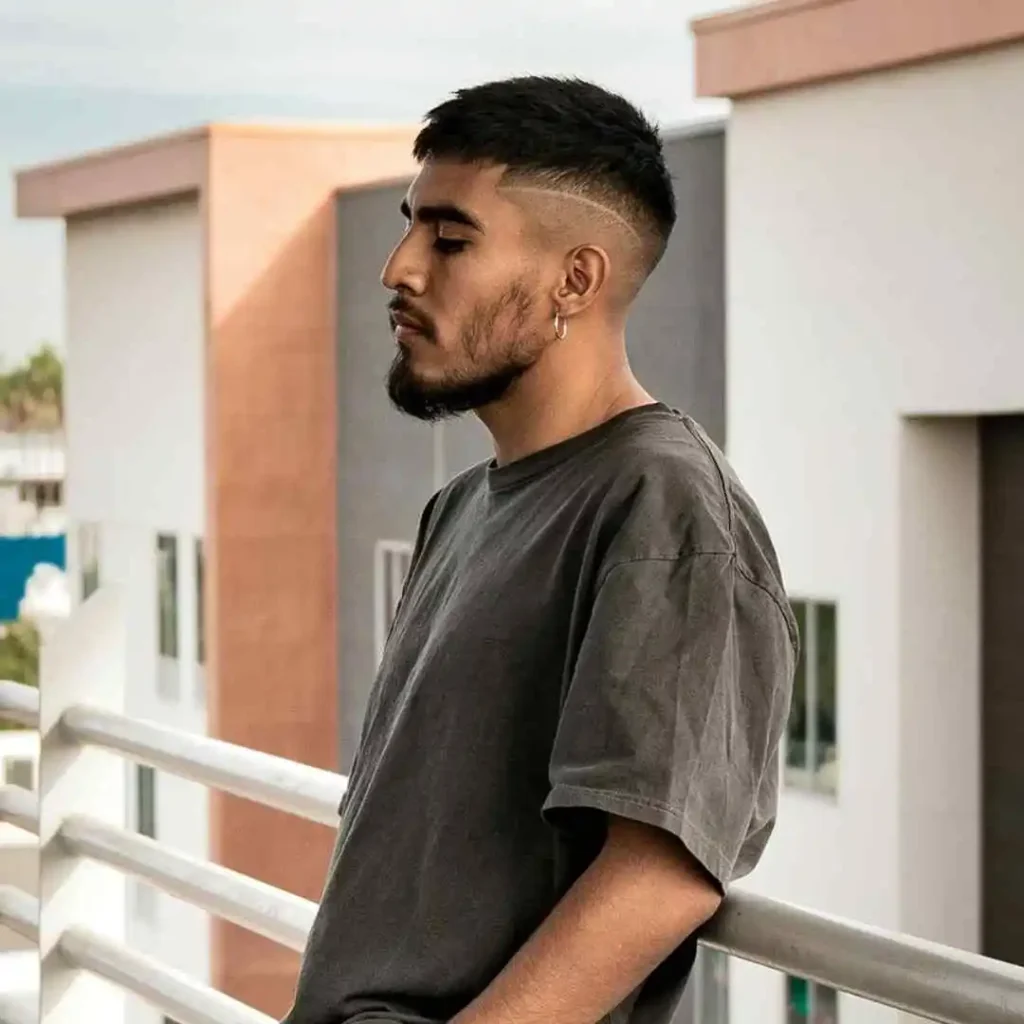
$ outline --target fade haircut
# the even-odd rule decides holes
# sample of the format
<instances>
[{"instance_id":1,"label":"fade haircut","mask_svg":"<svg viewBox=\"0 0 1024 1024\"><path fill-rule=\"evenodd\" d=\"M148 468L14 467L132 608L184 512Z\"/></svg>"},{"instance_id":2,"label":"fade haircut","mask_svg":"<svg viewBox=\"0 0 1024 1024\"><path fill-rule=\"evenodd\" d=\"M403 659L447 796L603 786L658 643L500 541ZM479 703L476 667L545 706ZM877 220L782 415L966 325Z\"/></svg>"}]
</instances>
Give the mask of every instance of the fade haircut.
<instances>
[{"instance_id":1,"label":"fade haircut","mask_svg":"<svg viewBox=\"0 0 1024 1024\"><path fill-rule=\"evenodd\" d=\"M675 197L657 128L629 101L592 83L574 78L528 76L496 81L461 90L429 112L412 150L419 163L432 159L506 166L503 183L541 188L577 196L604 207L625 221L642 242L641 266L637 267L641 281L654 269L663 254L676 219Z\"/></svg>"}]
</instances>

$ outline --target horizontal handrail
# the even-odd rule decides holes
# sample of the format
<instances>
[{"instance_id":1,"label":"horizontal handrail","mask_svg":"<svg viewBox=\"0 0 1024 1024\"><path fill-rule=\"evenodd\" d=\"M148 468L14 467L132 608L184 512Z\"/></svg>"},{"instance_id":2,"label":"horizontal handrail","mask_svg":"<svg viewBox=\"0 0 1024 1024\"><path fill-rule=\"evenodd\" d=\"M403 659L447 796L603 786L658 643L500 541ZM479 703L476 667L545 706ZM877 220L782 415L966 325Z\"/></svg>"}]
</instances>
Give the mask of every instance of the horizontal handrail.
<instances>
[{"instance_id":1,"label":"horizontal handrail","mask_svg":"<svg viewBox=\"0 0 1024 1024\"><path fill-rule=\"evenodd\" d=\"M726 952L795 975L807 977L875 1001L948 1024L1008 1024L1024 1019L1024 972L1022 968L903 935L872 928L736 890L702 936L702 941ZM246 748L79 705L65 712L61 728L79 742L90 743L178 775L330 826L337 826L337 808L347 782L343 777ZM76 818L64 823L61 835L80 852L139 875L181 897L294 948L300 948L314 905L223 869L196 861L93 820Z\"/></svg>"},{"instance_id":2,"label":"horizontal handrail","mask_svg":"<svg viewBox=\"0 0 1024 1024\"><path fill-rule=\"evenodd\" d=\"M185 974L84 928L72 927L63 934L58 945L61 955L73 965L91 972L139 996L182 1024L276 1024L270 1017L194 980Z\"/></svg>"},{"instance_id":3,"label":"horizontal handrail","mask_svg":"<svg viewBox=\"0 0 1024 1024\"><path fill-rule=\"evenodd\" d=\"M3 883L0 887L0 922L31 942L39 943L39 908L37 899L14 886Z\"/></svg>"},{"instance_id":4,"label":"horizontal handrail","mask_svg":"<svg viewBox=\"0 0 1024 1024\"><path fill-rule=\"evenodd\" d=\"M39 827L38 799L35 793L18 786L10 785L2 785L0 789L0 821L4 821L14 825L28 832L38 835Z\"/></svg>"},{"instance_id":5,"label":"horizontal handrail","mask_svg":"<svg viewBox=\"0 0 1024 1024\"><path fill-rule=\"evenodd\" d=\"M334 773L219 740L84 706L76 706L66 710L61 721L63 731L73 739L122 754L132 759L190 780L332 827L338 825L338 807L345 789L346 779Z\"/></svg>"},{"instance_id":6,"label":"horizontal handrail","mask_svg":"<svg viewBox=\"0 0 1024 1024\"><path fill-rule=\"evenodd\" d=\"M39 725L39 694L37 689L9 680L0 680L0 719L17 724L29 729L37 729Z\"/></svg>"},{"instance_id":7,"label":"horizontal handrail","mask_svg":"<svg viewBox=\"0 0 1024 1024\"><path fill-rule=\"evenodd\" d=\"M38 1017L35 1005L29 1005L22 1001L18 1001L14 996L0 996L0 1024L38 1024Z\"/></svg>"},{"instance_id":8,"label":"horizontal handrail","mask_svg":"<svg viewBox=\"0 0 1024 1024\"><path fill-rule=\"evenodd\" d=\"M85 816L76 815L65 819L60 828L59 837L71 851L135 875L169 893L217 916L299 952L303 952L316 910L315 903L223 867L188 856L151 839L122 830Z\"/></svg>"},{"instance_id":9,"label":"horizontal handrail","mask_svg":"<svg viewBox=\"0 0 1024 1024\"><path fill-rule=\"evenodd\" d=\"M157 961L85 928L73 927L63 933L58 943L58 949L62 957L73 965L91 972L143 998L182 1024L275 1024L271 1018ZM37 899L9 885L0 885L0 922L32 941L39 942L39 911Z\"/></svg>"},{"instance_id":10,"label":"horizontal handrail","mask_svg":"<svg viewBox=\"0 0 1024 1024\"><path fill-rule=\"evenodd\" d=\"M716 949L759 963L946 1024L1020 1024L1024 1019L1024 968L905 935L889 932L749 893L733 891L701 938Z\"/></svg>"}]
</instances>

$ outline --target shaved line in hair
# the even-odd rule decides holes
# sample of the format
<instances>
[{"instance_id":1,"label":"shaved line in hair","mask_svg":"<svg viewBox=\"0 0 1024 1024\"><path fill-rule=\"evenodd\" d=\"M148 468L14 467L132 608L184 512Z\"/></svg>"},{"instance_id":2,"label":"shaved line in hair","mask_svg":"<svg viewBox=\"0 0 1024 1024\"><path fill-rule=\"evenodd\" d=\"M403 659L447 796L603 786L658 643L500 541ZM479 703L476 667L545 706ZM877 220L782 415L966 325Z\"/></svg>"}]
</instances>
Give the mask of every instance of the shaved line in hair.
<instances>
[{"instance_id":1,"label":"shaved line in hair","mask_svg":"<svg viewBox=\"0 0 1024 1024\"><path fill-rule=\"evenodd\" d=\"M614 219L633 236L636 241L643 246L643 240L636 228L611 206L574 191L546 187L517 184L502 185L498 186L500 192L520 192L558 199L569 199L586 205L598 212Z\"/></svg>"}]
</instances>

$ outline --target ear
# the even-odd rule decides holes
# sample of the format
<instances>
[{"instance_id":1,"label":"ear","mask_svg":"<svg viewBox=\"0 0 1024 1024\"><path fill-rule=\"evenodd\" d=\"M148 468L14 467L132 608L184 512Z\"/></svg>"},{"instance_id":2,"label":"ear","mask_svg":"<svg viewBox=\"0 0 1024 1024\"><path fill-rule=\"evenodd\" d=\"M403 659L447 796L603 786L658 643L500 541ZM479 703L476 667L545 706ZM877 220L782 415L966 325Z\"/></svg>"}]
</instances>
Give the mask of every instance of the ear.
<instances>
[{"instance_id":1,"label":"ear","mask_svg":"<svg viewBox=\"0 0 1024 1024\"><path fill-rule=\"evenodd\" d=\"M556 308L562 315L569 317L580 314L593 304L601 290L607 287L610 273L610 257L602 247L592 244L585 244L572 249L565 257L563 276L554 296Z\"/></svg>"}]
</instances>

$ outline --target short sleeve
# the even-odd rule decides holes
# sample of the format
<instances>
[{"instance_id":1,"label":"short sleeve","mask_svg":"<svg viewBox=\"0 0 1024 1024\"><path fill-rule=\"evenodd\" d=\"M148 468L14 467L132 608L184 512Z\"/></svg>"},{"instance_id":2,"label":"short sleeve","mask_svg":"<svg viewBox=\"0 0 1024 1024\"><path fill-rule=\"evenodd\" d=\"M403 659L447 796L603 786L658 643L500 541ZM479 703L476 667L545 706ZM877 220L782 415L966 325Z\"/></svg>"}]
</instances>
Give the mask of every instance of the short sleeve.
<instances>
[{"instance_id":1,"label":"short sleeve","mask_svg":"<svg viewBox=\"0 0 1024 1024\"><path fill-rule=\"evenodd\" d=\"M560 809L590 808L645 822L673 833L722 887L754 868L774 823L777 803L778 747L789 707L795 658L795 641L788 606L742 571L733 555L715 553L675 559L633 561L613 566L600 584L562 708L549 767L551 788L543 810L549 820L558 821Z\"/></svg>"}]
</instances>

